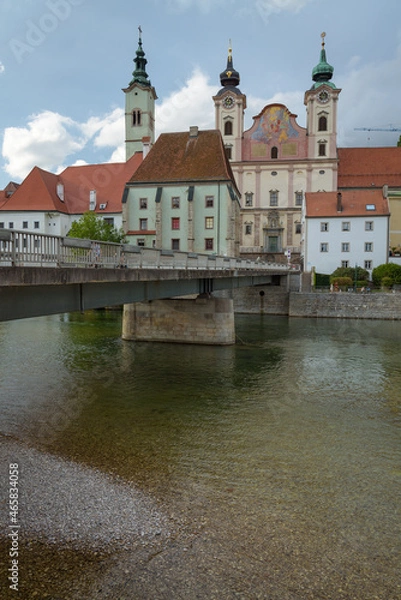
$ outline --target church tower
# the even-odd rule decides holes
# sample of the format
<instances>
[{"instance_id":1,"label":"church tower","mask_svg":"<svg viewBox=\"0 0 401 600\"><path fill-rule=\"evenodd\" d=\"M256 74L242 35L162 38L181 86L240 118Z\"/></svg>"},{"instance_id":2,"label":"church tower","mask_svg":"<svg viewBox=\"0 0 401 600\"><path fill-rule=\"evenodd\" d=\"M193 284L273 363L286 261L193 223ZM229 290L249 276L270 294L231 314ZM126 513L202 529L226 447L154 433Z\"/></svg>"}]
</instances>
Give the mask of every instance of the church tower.
<instances>
[{"instance_id":1,"label":"church tower","mask_svg":"<svg viewBox=\"0 0 401 600\"><path fill-rule=\"evenodd\" d=\"M319 62L314 68L312 72L313 86L305 93L304 102L306 106L307 120L308 150L308 157L311 159L337 159L337 103L339 95L341 91L330 81L333 75L334 69L327 61L325 47L325 33L321 33L322 45Z\"/></svg>"},{"instance_id":2,"label":"church tower","mask_svg":"<svg viewBox=\"0 0 401 600\"><path fill-rule=\"evenodd\" d=\"M220 80L222 87L213 99L215 104L215 127L222 133L224 144L228 158L233 161L242 161L242 139L244 127L244 111L246 107L246 96L242 94L238 86L240 82L239 72L235 70L233 64L231 42L230 42L226 69L220 75Z\"/></svg>"},{"instance_id":3,"label":"church tower","mask_svg":"<svg viewBox=\"0 0 401 600\"><path fill-rule=\"evenodd\" d=\"M123 89L125 96L125 135L126 161L137 152L142 151L144 146L149 147L154 143L155 133L155 101L157 98L156 92L149 79L146 70L147 59L142 47L141 29L139 26L139 38L138 47L134 61L136 70L132 73L133 77L128 87Z\"/></svg>"}]
</instances>

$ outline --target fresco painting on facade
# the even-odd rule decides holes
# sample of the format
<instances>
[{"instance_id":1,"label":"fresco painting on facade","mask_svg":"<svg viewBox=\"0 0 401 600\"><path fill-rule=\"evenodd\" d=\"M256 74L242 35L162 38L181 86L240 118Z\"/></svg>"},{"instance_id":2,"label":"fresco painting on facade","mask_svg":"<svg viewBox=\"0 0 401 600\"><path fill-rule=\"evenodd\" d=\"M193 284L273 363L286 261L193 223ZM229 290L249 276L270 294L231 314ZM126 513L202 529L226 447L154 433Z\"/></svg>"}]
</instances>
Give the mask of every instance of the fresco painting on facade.
<instances>
[{"instance_id":1,"label":"fresco painting on facade","mask_svg":"<svg viewBox=\"0 0 401 600\"><path fill-rule=\"evenodd\" d=\"M273 141L280 143L287 141L289 138L298 137L299 133L295 129L292 124L290 119L291 115L286 107L278 105L273 105L265 108L258 122L256 131L251 136L252 141L255 140L269 144Z\"/></svg>"}]
</instances>

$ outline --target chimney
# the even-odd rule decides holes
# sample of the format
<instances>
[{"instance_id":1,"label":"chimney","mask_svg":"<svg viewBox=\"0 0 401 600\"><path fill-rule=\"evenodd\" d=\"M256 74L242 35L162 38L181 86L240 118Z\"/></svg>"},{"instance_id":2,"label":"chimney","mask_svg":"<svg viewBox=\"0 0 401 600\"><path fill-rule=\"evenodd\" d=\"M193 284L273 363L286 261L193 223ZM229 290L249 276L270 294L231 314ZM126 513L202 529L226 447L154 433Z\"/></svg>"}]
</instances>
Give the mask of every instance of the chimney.
<instances>
[{"instance_id":1,"label":"chimney","mask_svg":"<svg viewBox=\"0 0 401 600\"><path fill-rule=\"evenodd\" d=\"M189 135L190 138L196 138L198 135L198 126L190 126Z\"/></svg>"},{"instance_id":2,"label":"chimney","mask_svg":"<svg viewBox=\"0 0 401 600\"><path fill-rule=\"evenodd\" d=\"M150 136L144 136L143 138L142 136L143 154L143 159L145 159L145 158L149 152L151 147L151 140Z\"/></svg>"},{"instance_id":3,"label":"chimney","mask_svg":"<svg viewBox=\"0 0 401 600\"><path fill-rule=\"evenodd\" d=\"M343 193L339 192L337 194L337 212L342 212L342 194Z\"/></svg>"}]
</instances>

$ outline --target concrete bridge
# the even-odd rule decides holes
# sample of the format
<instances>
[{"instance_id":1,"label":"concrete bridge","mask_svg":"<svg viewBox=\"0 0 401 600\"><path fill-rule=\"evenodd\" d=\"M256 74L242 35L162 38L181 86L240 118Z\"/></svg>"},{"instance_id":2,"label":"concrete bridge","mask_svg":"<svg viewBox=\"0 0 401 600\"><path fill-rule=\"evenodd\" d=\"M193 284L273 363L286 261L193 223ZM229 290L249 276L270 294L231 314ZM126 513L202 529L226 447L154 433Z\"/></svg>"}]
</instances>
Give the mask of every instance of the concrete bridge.
<instances>
[{"instance_id":1,"label":"concrete bridge","mask_svg":"<svg viewBox=\"0 0 401 600\"><path fill-rule=\"evenodd\" d=\"M262 284L280 283L282 277L287 278L293 269L288 265L254 262L241 258L182 252L76 239L3 229L0 233L0 321L77 311L103 307L193 295L207 297L218 290L231 290L241 287Z\"/></svg>"}]
</instances>

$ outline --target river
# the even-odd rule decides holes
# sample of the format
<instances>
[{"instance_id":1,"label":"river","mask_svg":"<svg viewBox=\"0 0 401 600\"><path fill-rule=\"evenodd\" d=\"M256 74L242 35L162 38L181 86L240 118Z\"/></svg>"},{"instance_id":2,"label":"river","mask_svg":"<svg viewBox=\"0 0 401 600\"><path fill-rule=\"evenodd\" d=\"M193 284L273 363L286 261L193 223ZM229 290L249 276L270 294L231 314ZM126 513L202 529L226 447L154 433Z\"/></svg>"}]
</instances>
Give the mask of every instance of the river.
<instances>
[{"instance_id":1,"label":"river","mask_svg":"<svg viewBox=\"0 0 401 600\"><path fill-rule=\"evenodd\" d=\"M236 315L237 343L229 348L128 342L120 340L121 313L96 311L83 314L69 314L0 324L0 426L3 474L7 474L7 461L20 464L19 597L44 599L189 600L195 599L338 600L396 600L401 598L399 569L401 562L401 322L315 319ZM10 539L2 539L2 585L7 586Z\"/></svg>"}]
</instances>

